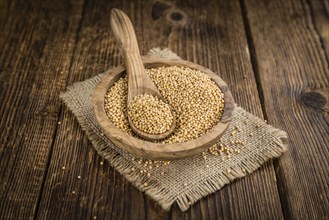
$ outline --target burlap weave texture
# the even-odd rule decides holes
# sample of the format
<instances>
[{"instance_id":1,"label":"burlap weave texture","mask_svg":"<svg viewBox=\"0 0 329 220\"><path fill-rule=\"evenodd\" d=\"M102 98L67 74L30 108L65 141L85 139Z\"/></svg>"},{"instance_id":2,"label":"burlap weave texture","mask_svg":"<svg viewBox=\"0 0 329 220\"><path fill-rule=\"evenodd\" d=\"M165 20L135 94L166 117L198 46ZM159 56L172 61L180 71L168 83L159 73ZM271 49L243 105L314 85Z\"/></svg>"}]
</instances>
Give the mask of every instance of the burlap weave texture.
<instances>
[{"instance_id":1,"label":"burlap weave texture","mask_svg":"<svg viewBox=\"0 0 329 220\"><path fill-rule=\"evenodd\" d=\"M132 160L133 156L117 147L102 133L101 129L97 123L92 106L92 95L97 84L105 74L100 74L85 81L76 83L66 89L68 90L60 95L72 113L77 117L78 121L92 143L97 152L106 159L111 166L112 166L134 185L140 190L144 192L155 200L166 210L170 209L171 205L176 201L182 212L186 210L194 203L203 197L218 190L226 184L237 178L242 177L252 172L261 166L265 162L271 158L280 156L288 148L282 143L282 138L288 138L285 132L274 128L255 116L249 113L240 107L236 107L234 111L234 117L228 130L222 138L222 143L228 144L233 140L239 140L245 143L239 154L234 154L228 159L223 160L223 157L207 154L206 160L201 154L190 158L173 161L168 165L153 168L152 175L148 178L145 173L141 174L139 171L143 169L142 165L137 162L137 160ZM166 58L180 58L168 49L162 50L157 48L151 50L148 55ZM236 133L232 138L231 131L237 126L241 128L241 132ZM143 185L147 182L147 186Z\"/></svg>"}]
</instances>

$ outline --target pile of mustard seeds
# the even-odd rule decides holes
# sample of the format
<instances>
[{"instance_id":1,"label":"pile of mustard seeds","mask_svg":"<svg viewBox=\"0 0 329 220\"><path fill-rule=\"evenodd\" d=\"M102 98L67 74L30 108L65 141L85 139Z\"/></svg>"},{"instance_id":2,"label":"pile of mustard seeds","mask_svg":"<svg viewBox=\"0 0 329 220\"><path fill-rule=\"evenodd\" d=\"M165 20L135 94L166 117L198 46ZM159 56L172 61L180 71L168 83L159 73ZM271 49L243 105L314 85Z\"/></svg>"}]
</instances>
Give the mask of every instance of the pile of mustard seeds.
<instances>
[{"instance_id":1,"label":"pile of mustard seeds","mask_svg":"<svg viewBox=\"0 0 329 220\"><path fill-rule=\"evenodd\" d=\"M135 127L144 132L150 134L162 134L169 130L173 122L173 116L171 112L170 106L161 100L154 96L145 94L143 95L138 95L133 98L128 104L128 114L131 120Z\"/></svg>"},{"instance_id":2,"label":"pile of mustard seeds","mask_svg":"<svg viewBox=\"0 0 329 220\"><path fill-rule=\"evenodd\" d=\"M173 133L168 137L162 140L161 143L180 143L195 139L206 133L210 129L219 122L224 110L224 97L217 84L207 75L200 71L185 67L173 66L168 67L162 67L147 69L146 70L163 97L166 103L168 103L176 116L176 127ZM127 133L135 136L130 128L127 116L127 92L128 86L127 77L119 79L108 91L105 97L105 107L106 113L109 118L118 128Z\"/></svg>"}]
</instances>

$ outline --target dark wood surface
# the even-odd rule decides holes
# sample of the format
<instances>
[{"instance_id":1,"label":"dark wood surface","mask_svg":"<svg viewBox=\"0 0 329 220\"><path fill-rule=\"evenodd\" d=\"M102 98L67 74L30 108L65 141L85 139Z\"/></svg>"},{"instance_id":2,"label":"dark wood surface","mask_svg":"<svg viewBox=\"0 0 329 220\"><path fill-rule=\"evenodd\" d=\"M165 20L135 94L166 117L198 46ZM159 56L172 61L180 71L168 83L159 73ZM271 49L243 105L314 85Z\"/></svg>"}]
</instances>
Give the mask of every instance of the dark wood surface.
<instances>
[{"instance_id":1,"label":"dark wood surface","mask_svg":"<svg viewBox=\"0 0 329 220\"><path fill-rule=\"evenodd\" d=\"M55 1L51 0L37 1L1 0L0 6L0 219L91 219L95 216L100 219L329 219L329 116L329 59L329 4L327 0L223 0L203 2L198 0L180 1L93 1L89 0ZM154 201L137 190L96 153L73 115L59 99L59 94L66 86L93 76L123 62L110 30L109 11L115 7L121 9L129 15L134 25L141 52L145 53L153 47L168 47L184 59L200 64L219 74L229 85L237 103L249 111L288 133L288 151L278 159L271 160L251 175L235 181L221 190L202 199L186 212L181 212L175 204L169 212L164 211Z\"/></svg>"}]
</instances>

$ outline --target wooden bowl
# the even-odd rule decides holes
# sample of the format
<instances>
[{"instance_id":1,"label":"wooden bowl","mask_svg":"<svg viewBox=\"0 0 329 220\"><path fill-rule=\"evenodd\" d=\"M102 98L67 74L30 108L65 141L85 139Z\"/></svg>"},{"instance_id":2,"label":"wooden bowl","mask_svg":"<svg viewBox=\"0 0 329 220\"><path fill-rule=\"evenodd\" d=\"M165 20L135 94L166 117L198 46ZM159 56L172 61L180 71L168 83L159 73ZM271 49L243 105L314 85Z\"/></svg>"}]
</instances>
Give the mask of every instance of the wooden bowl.
<instances>
[{"instance_id":1,"label":"wooden bowl","mask_svg":"<svg viewBox=\"0 0 329 220\"><path fill-rule=\"evenodd\" d=\"M220 77L210 70L202 66L183 60L171 60L148 58L143 58L143 61L145 68L152 68L162 66L182 66L187 67L201 71L211 77L212 80L216 82L224 95L225 106L223 114L218 124L213 127L205 134L195 139L186 142L171 144L153 143L145 140L139 139L125 133L115 126L106 115L104 102L105 96L109 88L121 77L125 76L125 69L124 65L111 69L108 73L98 84L93 95L93 105L96 118L103 132L115 145L124 150L131 153L137 157L141 157L153 160L173 160L192 156L204 151L216 143L217 143L228 127L231 120L234 107L234 100L230 91L227 85Z\"/></svg>"}]
</instances>

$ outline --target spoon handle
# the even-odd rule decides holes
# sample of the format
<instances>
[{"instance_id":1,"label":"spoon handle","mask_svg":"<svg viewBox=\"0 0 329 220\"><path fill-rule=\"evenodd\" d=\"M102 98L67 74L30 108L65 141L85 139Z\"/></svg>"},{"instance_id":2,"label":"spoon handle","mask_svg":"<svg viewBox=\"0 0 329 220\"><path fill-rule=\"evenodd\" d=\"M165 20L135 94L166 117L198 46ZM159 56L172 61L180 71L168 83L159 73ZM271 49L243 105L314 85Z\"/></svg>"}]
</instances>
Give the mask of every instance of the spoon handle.
<instances>
[{"instance_id":1,"label":"spoon handle","mask_svg":"<svg viewBox=\"0 0 329 220\"><path fill-rule=\"evenodd\" d=\"M127 15L122 11L118 9L111 9L111 27L115 37L116 41L123 53L124 60L128 77L128 100L129 102L135 95L149 93L147 87L150 82L151 81L147 75L141 58L135 33L131 22Z\"/></svg>"}]
</instances>

